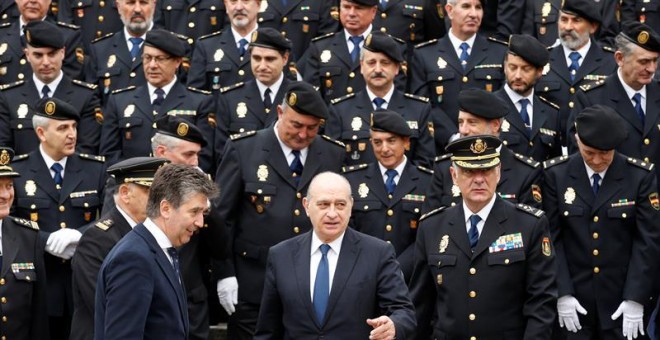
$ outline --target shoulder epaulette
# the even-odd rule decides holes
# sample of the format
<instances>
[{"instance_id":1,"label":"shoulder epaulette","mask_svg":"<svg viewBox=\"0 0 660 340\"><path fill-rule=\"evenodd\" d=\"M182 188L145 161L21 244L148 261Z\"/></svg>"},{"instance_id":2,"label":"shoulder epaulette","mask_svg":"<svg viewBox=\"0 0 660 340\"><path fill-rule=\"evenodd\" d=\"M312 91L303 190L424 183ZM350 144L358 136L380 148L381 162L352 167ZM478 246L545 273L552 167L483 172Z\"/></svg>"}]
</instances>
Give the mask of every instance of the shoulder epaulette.
<instances>
[{"instance_id":1,"label":"shoulder epaulette","mask_svg":"<svg viewBox=\"0 0 660 340\"><path fill-rule=\"evenodd\" d=\"M72 29L76 29L76 30L80 29L80 26L79 26L72 24L64 22L57 21L57 25L64 27L66 27Z\"/></svg>"},{"instance_id":2,"label":"shoulder epaulette","mask_svg":"<svg viewBox=\"0 0 660 340\"><path fill-rule=\"evenodd\" d=\"M632 164L648 171L650 171L654 168L654 164L650 162L646 162L642 160L630 157L627 158L628 163Z\"/></svg>"},{"instance_id":3,"label":"shoulder epaulette","mask_svg":"<svg viewBox=\"0 0 660 340\"><path fill-rule=\"evenodd\" d=\"M333 33L328 33L324 35L319 36L312 39L310 40L313 42L321 40L335 35L338 32L331 32Z\"/></svg>"},{"instance_id":4,"label":"shoulder epaulette","mask_svg":"<svg viewBox=\"0 0 660 340\"><path fill-rule=\"evenodd\" d=\"M438 162L446 160L450 158L453 154L452 153L448 153L446 154L440 155L435 157L434 162Z\"/></svg>"},{"instance_id":5,"label":"shoulder epaulette","mask_svg":"<svg viewBox=\"0 0 660 340\"><path fill-rule=\"evenodd\" d=\"M11 22L8 22L0 24L0 28L5 28L11 26L12 23Z\"/></svg>"},{"instance_id":6,"label":"shoulder epaulette","mask_svg":"<svg viewBox=\"0 0 660 340\"><path fill-rule=\"evenodd\" d=\"M92 41L91 43L93 44L97 42L105 39L114 35L116 33L112 32L100 37L93 40Z\"/></svg>"},{"instance_id":7,"label":"shoulder epaulette","mask_svg":"<svg viewBox=\"0 0 660 340\"><path fill-rule=\"evenodd\" d=\"M617 50L609 46L602 46L602 49L605 51L613 53Z\"/></svg>"},{"instance_id":8,"label":"shoulder epaulette","mask_svg":"<svg viewBox=\"0 0 660 340\"><path fill-rule=\"evenodd\" d=\"M389 34L386 34L394 40L401 44L406 44L406 42L402 39Z\"/></svg>"},{"instance_id":9,"label":"shoulder epaulette","mask_svg":"<svg viewBox=\"0 0 660 340\"><path fill-rule=\"evenodd\" d=\"M209 34L204 35L199 37L198 40L198 41L201 40L214 36L218 35L222 33L221 29L220 31L216 31Z\"/></svg>"},{"instance_id":10,"label":"shoulder epaulette","mask_svg":"<svg viewBox=\"0 0 660 340\"><path fill-rule=\"evenodd\" d=\"M417 44L413 47L416 49L419 48L436 43L439 40L437 39L433 39L431 40Z\"/></svg>"},{"instance_id":11,"label":"shoulder epaulette","mask_svg":"<svg viewBox=\"0 0 660 340\"><path fill-rule=\"evenodd\" d=\"M39 229L37 222L31 221L22 218L12 217L14 216L9 216L13 221L20 225L28 228L29 229L38 231Z\"/></svg>"},{"instance_id":12,"label":"shoulder epaulette","mask_svg":"<svg viewBox=\"0 0 660 340\"><path fill-rule=\"evenodd\" d=\"M95 223L95 226L104 231L107 231L114 223L114 221L110 219L106 219Z\"/></svg>"},{"instance_id":13,"label":"shoulder epaulette","mask_svg":"<svg viewBox=\"0 0 660 340\"><path fill-rule=\"evenodd\" d=\"M192 87L187 87L188 90L199 93L207 95L210 95L211 93L211 91L209 91Z\"/></svg>"},{"instance_id":14,"label":"shoulder epaulette","mask_svg":"<svg viewBox=\"0 0 660 340\"><path fill-rule=\"evenodd\" d=\"M340 141L334 139L326 135L321 135L324 139L343 148L345 148L346 147L344 143Z\"/></svg>"},{"instance_id":15,"label":"shoulder epaulette","mask_svg":"<svg viewBox=\"0 0 660 340\"><path fill-rule=\"evenodd\" d=\"M433 175L434 173L434 171L430 169L423 166L418 165L417 168L419 170L426 173Z\"/></svg>"},{"instance_id":16,"label":"shoulder epaulette","mask_svg":"<svg viewBox=\"0 0 660 340\"><path fill-rule=\"evenodd\" d=\"M242 87L245 83L244 82L240 82L229 86L224 87L220 89L220 92L223 93Z\"/></svg>"},{"instance_id":17,"label":"shoulder epaulette","mask_svg":"<svg viewBox=\"0 0 660 340\"><path fill-rule=\"evenodd\" d=\"M105 157L103 156L98 155L82 154L78 154L80 158L97 161L102 163L105 162Z\"/></svg>"},{"instance_id":18,"label":"shoulder epaulette","mask_svg":"<svg viewBox=\"0 0 660 340\"><path fill-rule=\"evenodd\" d=\"M429 98L428 97L420 96L415 95L407 93L404 93L404 96L408 98L414 99L419 101L427 103L429 102Z\"/></svg>"},{"instance_id":19,"label":"shoulder epaulette","mask_svg":"<svg viewBox=\"0 0 660 340\"><path fill-rule=\"evenodd\" d=\"M351 93L331 100L331 104L335 104L343 101L347 99L355 96L356 95L355 93Z\"/></svg>"},{"instance_id":20,"label":"shoulder epaulette","mask_svg":"<svg viewBox=\"0 0 660 340\"><path fill-rule=\"evenodd\" d=\"M29 153L25 153L27 154L16 155L13 157L12 162L15 162L24 160L28 158L29 158Z\"/></svg>"},{"instance_id":21,"label":"shoulder epaulette","mask_svg":"<svg viewBox=\"0 0 660 340\"><path fill-rule=\"evenodd\" d=\"M605 83L605 80L603 79L599 80L596 80L596 81L581 85L580 88L582 91L587 92L601 86Z\"/></svg>"},{"instance_id":22,"label":"shoulder epaulette","mask_svg":"<svg viewBox=\"0 0 660 340\"><path fill-rule=\"evenodd\" d=\"M506 41L497 39L493 37L488 37L487 40L508 46L508 42Z\"/></svg>"},{"instance_id":23,"label":"shoulder epaulette","mask_svg":"<svg viewBox=\"0 0 660 340\"><path fill-rule=\"evenodd\" d=\"M233 141L242 139L248 137L256 135L257 130L251 130L253 131L249 131L238 134L231 135L230 138Z\"/></svg>"},{"instance_id":24,"label":"shoulder epaulette","mask_svg":"<svg viewBox=\"0 0 660 340\"><path fill-rule=\"evenodd\" d=\"M530 206L525 204L519 203L516 206L518 209L523 211L538 218L542 217L545 213L544 211Z\"/></svg>"},{"instance_id":25,"label":"shoulder epaulette","mask_svg":"<svg viewBox=\"0 0 660 340\"><path fill-rule=\"evenodd\" d=\"M559 105L556 105L558 104L552 102L544 97L539 95L538 98L542 101L554 108L558 110L560 109Z\"/></svg>"},{"instance_id":26,"label":"shoulder epaulette","mask_svg":"<svg viewBox=\"0 0 660 340\"><path fill-rule=\"evenodd\" d=\"M342 168L342 172L345 173L349 173L355 171L364 169L368 168L369 164L365 163L362 164L349 166L343 166Z\"/></svg>"},{"instance_id":27,"label":"shoulder epaulette","mask_svg":"<svg viewBox=\"0 0 660 340\"><path fill-rule=\"evenodd\" d=\"M543 163L544 169L547 169L558 164L566 162L569 158L569 156L565 155L557 157L544 161Z\"/></svg>"},{"instance_id":28,"label":"shoulder epaulette","mask_svg":"<svg viewBox=\"0 0 660 340\"><path fill-rule=\"evenodd\" d=\"M24 80L20 80L12 83L6 84L0 86L0 90L4 90L8 89L24 84L25 82Z\"/></svg>"},{"instance_id":29,"label":"shoulder epaulette","mask_svg":"<svg viewBox=\"0 0 660 340\"><path fill-rule=\"evenodd\" d=\"M136 89L137 87L135 85L131 85L131 86L125 88L117 89L112 91L111 94L114 94L123 92Z\"/></svg>"},{"instance_id":30,"label":"shoulder epaulette","mask_svg":"<svg viewBox=\"0 0 660 340\"><path fill-rule=\"evenodd\" d=\"M445 210L447 206L443 206L436 209L430 211L424 214L419 218L419 222L420 222L429 217L436 214L441 212Z\"/></svg>"},{"instance_id":31,"label":"shoulder epaulette","mask_svg":"<svg viewBox=\"0 0 660 340\"><path fill-rule=\"evenodd\" d=\"M74 80L71 81L75 84L89 89L94 90L98 87L98 85L89 83L74 79Z\"/></svg>"},{"instance_id":32,"label":"shoulder epaulette","mask_svg":"<svg viewBox=\"0 0 660 340\"><path fill-rule=\"evenodd\" d=\"M533 168L538 168L540 164L540 162L536 161L534 158L523 155L522 154L514 153L515 158L519 160L521 162Z\"/></svg>"}]
</instances>

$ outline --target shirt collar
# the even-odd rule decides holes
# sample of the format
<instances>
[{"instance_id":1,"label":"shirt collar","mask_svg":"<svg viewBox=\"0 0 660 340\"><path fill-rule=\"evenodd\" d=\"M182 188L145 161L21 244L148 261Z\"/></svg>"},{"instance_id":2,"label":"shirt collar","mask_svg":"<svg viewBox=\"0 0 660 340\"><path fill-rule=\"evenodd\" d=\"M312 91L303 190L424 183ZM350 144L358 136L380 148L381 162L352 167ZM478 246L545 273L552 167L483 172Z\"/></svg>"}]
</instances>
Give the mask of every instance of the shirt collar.
<instances>
[{"instance_id":1,"label":"shirt collar","mask_svg":"<svg viewBox=\"0 0 660 340\"><path fill-rule=\"evenodd\" d=\"M451 43L456 51L459 51L461 43L466 42L469 46L471 50L474 46L474 43L476 39L477 34L476 33L469 38L465 41L460 40L457 36L454 35L452 29L448 32L448 36L449 38Z\"/></svg>"},{"instance_id":2,"label":"shirt collar","mask_svg":"<svg viewBox=\"0 0 660 340\"><path fill-rule=\"evenodd\" d=\"M583 160L587 173L588 179L591 184L592 181L592 177L596 172L588 166L586 162ZM600 176L601 180L603 180L609 167L603 171L598 173Z\"/></svg>"},{"instance_id":3,"label":"shirt collar","mask_svg":"<svg viewBox=\"0 0 660 340\"><path fill-rule=\"evenodd\" d=\"M404 170L407 163L407 158L404 154L403 159L403 161L393 170L397 171L397 175L400 178ZM382 176L384 177L387 175L385 174L388 169L383 166L379 161L378 164Z\"/></svg>"},{"instance_id":4,"label":"shirt collar","mask_svg":"<svg viewBox=\"0 0 660 340\"><path fill-rule=\"evenodd\" d=\"M267 86L258 80L255 79L255 81L259 90L260 95L263 96L264 93L267 88L270 88L272 92L273 98L276 96L283 82L284 77L284 73L282 73L276 82L270 86Z\"/></svg>"},{"instance_id":5,"label":"shirt collar","mask_svg":"<svg viewBox=\"0 0 660 340\"><path fill-rule=\"evenodd\" d=\"M373 28L374 27L370 24L366 30L360 34L363 38L362 43L364 43L364 39L369 35ZM345 29L344 28L344 32L346 39L346 41L352 43L349 39L353 36Z\"/></svg>"},{"instance_id":6,"label":"shirt collar","mask_svg":"<svg viewBox=\"0 0 660 340\"><path fill-rule=\"evenodd\" d=\"M254 29L251 31L245 36L241 36L234 28L235 27L231 27L231 32L232 34L237 47L240 45L239 42L241 39L245 39L248 41L248 45L246 45L246 50L249 45L250 40L251 42L251 37L254 31L258 30L258 24L256 24Z\"/></svg>"},{"instance_id":7,"label":"shirt collar","mask_svg":"<svg viewBox=\"0 0 660 340\"><path fill-rule=\"evenodd\" d=\"M115 205L117 209L120 213L126 220L132 229L133 228L137 225L137 222L134 221L119 205Z\"/></svg>"},{"instance_id":8,"label":"shirt collar","mask_svg":"<svg viewBox=\"0 0 660 340\"><path fill-rule=\"evenodd\" d=\"M504 89L507 94L511 100L514 104L518 103L521 99L528 99L530 108L532 105L533 107L533 98L534 92L533 87L529 96L524 97L516 92L512 89L510 88L508 84L505 84Z\"/></svg>"},{"instance_id":9,"label":"shirt collar","mask_svg":"<svg viewBox=\"0 0 660 340\"><path fill-rule=\"evenodd\" d=\"M562 43L562 47L567 61L570 61L569 54L572 52L577 52L581 55L581 59L579 60L579 64L582 65L590 48L592 44L590 38L587 43L579 49L577 50L572 50L568 48L564 45Z\"/></svg>"},{"instance_id":10,"label":"shirt collar","mask_svg":"<svg viewBox=\"0 0 660 340\"><path fill-rule=\"evenodd\" d=\"M177 80L177 76L175 75L171 82L161 88L164 92L164 96L167 97L167 96L174 85L176 84ZM153 97L155 94L155 90L158 88L147 82L148 89L150 97Z\"/></svg>"},{"instance_id":11,"label":"shirt collar","mask_svg":"<svg viewBox=\"0 0 660 340\"><path fill-rule=\"evenodd\" d=\"M68 157L63 157L60 161L56 161L49 156L44 150L42 145L39 146L39 151L46 164L46 165L49 170L49 172L51 167L54 163L58 163L61 164L64 170L66 170L66 165Z\"/></svg>"},{"instance_id":12,"label":"shirt collar","mask_svg":"<svg viewBox=\"0 0 660 340\"><path fill-rule=\"evenodd\" d=\"M132 44L129 39L134 37L135 36L131 35L127 28L126 29L125 25L123 29L126 41L126 42L130 44L129 46L132 47ZM141 38L143 39L143 43L146 38L146 31L144 34L135 38ZM152 29L153 25L153 22L147 31L147 32Z\"/></svg>"},{"instance_id":13,"label":"shirt collar","mask_svg":"<svg viewBox=\"0 0 660 340\"><path fill-rule=\"evenodd\" d=\"M626 83L625 82L622 77L621 70L619 67L617 70L617 76L626 93L629 100L632 100L632 98L636 93L640 93L640 94L642 98L646 98L646 85L645 85L638 91L635 90Z\"/></svg>"},{"instance_id":14,"label":"shirt collar","mask_svg":"<svg viewBox=\"0 0 660 340\"><path fill-rule=\"evenodd\" d=\"M488 204L481 209L480 211L475 213L471 211L470 210L465 203L466 202L463 202L463 206L465 221L465 223L468 223L470 217L474 214L478 215L484 223L487 219L493 207L498 194L496 193L495 193Z\"/></svg>"},{"instance_id":15,"label":"shirt collar","mask_svg":"<svg viewBox=\"0 0 660 340\"><path fill-rule=\"evenodd\" d=\"M389 105L391 100L392 95L393 96L394 89L395 87L393 83L389 91L382 97L380 98L384 99L386 104ZM370 90L368 86L366 88L367 94L372 103L373 103L374 98L378 97Z\"/></svg>"},{"instance_id":16,"label":"shirt collar","mask_svg":"<svg viewBox=\"0 0 660 340\"><path fill-rule=\"evenodd\" d=\"M153 236L161 249L166 250L172 246L171 242L163 231L148 217L143 223L146 228Z\"/></svg>"},{"instance_id":17,"label":"shirt collar","mask_svg":"<svg viewBox=\"0 0 660 340\"><path fill-rule=\"evenodd\" d=\"M320 240L315 231L312 231L312 235L311 248L310 255L314 254L315 252L320 251L319 247L325 243ZM344 235L345 235L345 230L341 235L334 240L332 242L328 243L333 251L338 255L339 255Z\"/></svg>"},{"instance_id":18,"label":"shirt collar","mask_svg":"<svg viewBox=\"0 0 660 340\"><path fill-rule=\"evenodd\" d=\"M42 94L42 89L44 85L48 85L48 86L50 90L50 96L52 97L59 84L63 78L63 72L61 69L59 74L52 82L48 84L43 83L42 81L37 78L35 74L32 75L33 80L36 86L40 97Z\"/></svg>"},{"instance_id":19,"label":"shirt collar","mask_svg":"<svg viewBox=\"0 0 660 340\"><path fill-rule=\"evenodd\" d=\"M276 121L273 128L274 129L273 131L284 154L286 159L288 160L289 159L289 155L292 153L293 149L286 145L280 138L278 134L278 128L277 130L278 124L281 122L277 121ZM300 155L301 161L304 165L306 157L308 153L309 147L305 147L304 149L300 150Z\"/></svg>"}]
</instances>

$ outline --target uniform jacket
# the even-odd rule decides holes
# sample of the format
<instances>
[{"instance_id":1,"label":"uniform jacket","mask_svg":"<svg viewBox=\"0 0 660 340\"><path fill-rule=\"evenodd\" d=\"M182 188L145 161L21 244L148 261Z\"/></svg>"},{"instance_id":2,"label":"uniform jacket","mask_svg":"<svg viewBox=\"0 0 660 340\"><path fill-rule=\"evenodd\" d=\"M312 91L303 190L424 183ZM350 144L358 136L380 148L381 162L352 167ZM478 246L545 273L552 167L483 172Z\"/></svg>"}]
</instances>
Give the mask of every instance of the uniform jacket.
<instances>
[{"instance_id":1,"label":"uniform jacket","mask_svg":"<svg viewBox=\"0 0 660 340\"><path fill-rule=\"evenodd\" d=\"M186 339L188 331L188 322L187 307L184 290L172 264L151 234L143 224L139 224L120 241L107 256L99 272L95 300L95 339Z\"/></svg>"},{"instance_id":2,"label":"uniform jacket","mask_svg":"<svg viewBox=\"0 0 660 340\"><path fill-rule=\"evenodd\" d=\"M371 115L375 110L366 90L364 90L355 94L336 99L330 107L330 115L326 124L325 133L331 137L341 141L346 144L345 164L350 165L369 163L375 161L370 141L370 127ZM410 147L406 154L415 164L430 167L435 154L435 147L432 134L430 130L431 110L428 99L404 93L395 89L386 109L402 114L411 130Z\"/></svg>"},{"instance_id":3,"label":"uniform jacket","mask_svg":"<svg viewBox=\"0 0 660 340\"><path fill-rule=\"evenodd\" d=\"M462 203L432 215L421 222L415 246L415 264L410 286L411 295L416 308L419 331L413 339L467 339L474 336L480 339L550 339L556 313L556 267L554 249L551 243L547 219L541 211L522 204L514 205L497 197L494 205L487 219L474 252L470 248Z\"/></svg>"},{"instance_id":4,"label":"uniform jacket","mask_svg":"<svg viewBox=\"0 0 660 340\"><path fill-rule=\"evenodd\" d=\"M392 248L386 243L348 228L345 232L323 323L317 319L311 299L310 286L310 269L311 231L273 247L269 253L265 287L255 335L255 339L301 339L322 338L330 340L339 339L366 339L372 329L364 320L382 315L388 315L396 325L396 338L405 339L415 328L414 310Z\"/></svg>"},{"instance_id":5,"label":"uniform jacket","mask_svg":"<svg viewBox=\"0 0 660 340\"><path fill-rule=\"evenodd\" d=\"M594 195L582 157L578 153L545 162L544 207L550 221L550 229L558 251L558 286L559 296L572 295L587 309L588 314L579 316L583 325L599 324L602 329L621 327L621 319L613 321L610 317L623 300L631 300L645 305L645 318L649 316L656 303L657 291L657 259L660 254L660 232L657 227L659 209L656 179L653 165L616 153L603 179L598 193Z\"/></svg>"},{"instance_id":6,"label":"uniform jacket","mask_svg":"<svg viewBox=\"0 0 660 340\"><path fill-rule=\"evenodd\" d=\"M525 0L523 19L521 25L520 33L530 35L534 37L546 46L552 46L557 42L558 36L558 31L557 24L559 20L559 10L561 7L561 0Z\"/></svg>"},{"instance_id":7,"label":"uniform jacket","mask_svg":"<svg viewBox=\"0 0 660 340\"><path fill-rule=\"evenodd\" d=\"M184 35L195 40L201 36L220 30L225 26L225 7L223 1L209 0L163 0L156 3L156 7L154 20L156 25L170 31Z\"/></svg>"},{"instance_id":8,"label":"uniform jacket","mask_svg":"<svg viewBox=\"0 0 660 340\"><path fill-rule=\"evenodd\" d=\"M439 16L437 10L432 0L415 0L411 1L395 0L389 0L384 6L378 5L378 12L374 20L374 29L379 30L384 29L389 34L405 41L408 45L408 50L411 51L414 45L426 41L442 37L446 34L446 29L443 21Z\"/></svg>"},{"instance_id":9,"label":"uniform jacket","mask_svg":"<svg viewBox=\"0 0 660 340\"><path fill-rule=\"evenodd\" d=\"M123 28L123 24L121 20L114 1L84 0L58 0L58 8L57 17L59 21L75 25L80 27L82 41L85 47L85 51L89 51L90 42L111 33L117 32Z\"/></svg>"},{"instance_id":10,"label":"uniform jacket","mask_svg":"<svg viewBox=\"0 0 660 340\"><path fill-rule=\"evenodd\" d=\"M638 21L643 23L651 27L656 32L660 31L660 2L657 0L622 0L620 9L621 17L621 22Z\"/></svg>"}]
</instances>

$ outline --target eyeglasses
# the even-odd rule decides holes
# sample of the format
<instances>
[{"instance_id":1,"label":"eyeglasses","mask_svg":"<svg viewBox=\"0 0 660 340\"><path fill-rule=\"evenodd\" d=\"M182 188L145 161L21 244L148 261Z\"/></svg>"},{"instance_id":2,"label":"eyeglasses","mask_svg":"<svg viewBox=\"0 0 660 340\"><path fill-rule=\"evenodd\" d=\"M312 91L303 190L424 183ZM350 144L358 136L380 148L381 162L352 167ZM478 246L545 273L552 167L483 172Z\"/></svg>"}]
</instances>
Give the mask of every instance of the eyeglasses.
<instances>
[{"instance_id":1,"label":"eyeglasses","mask_svg":"<svg viewBox=\"0 0 660 340\"><path fill-rule=\"evenodd\" d=\"M228 3L232 5L235 5L239 3L239 2L244 5L247 5L254 1L252 0L228 0Z\"/></svg>"},{"instance_id":2,"label":"eyeglasses","mask_svg":"<svg viewBox=\"0 0 660 340\"><path fill-rule=\"evenodd\" d=\"M158 64L162 64L166 61L170 60L173 57L169 56L162 56L164 55L158 56L154 56L156 57L146 54L141 57L144 64L149 64L151 61L155 61L157 65Z\"/></svg>"}]
</instances>

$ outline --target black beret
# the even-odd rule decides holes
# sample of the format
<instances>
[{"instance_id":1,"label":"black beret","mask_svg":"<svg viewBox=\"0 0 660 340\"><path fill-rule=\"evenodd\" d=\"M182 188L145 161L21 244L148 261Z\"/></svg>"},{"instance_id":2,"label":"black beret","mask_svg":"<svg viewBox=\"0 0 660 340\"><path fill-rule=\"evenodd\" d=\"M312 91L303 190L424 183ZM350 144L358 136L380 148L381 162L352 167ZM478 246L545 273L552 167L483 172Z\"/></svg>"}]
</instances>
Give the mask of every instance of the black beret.
<instances>
[{"instance_id":1,"label":"black beret","mask_svg":"<svg viewBox=\"0 0 660 340\"><path fill-rule=\"evenodd\" d=\"M489 135L479 135L460 138L448 144L445 149L452 154L451 159L456 165L462 168L475 169L486 169L494 167L500 163L499 152L497 148L501 145L501 141L496 137Z\"/></svg>"},{"instance_id":2,"label":"black beret","mask_svg":"<svg viewBox=\"0 0 660 340\"><path fill-rule=\"evenodd\" d=\"M378 5L380 1L378 0L348 0L346 1L350 2L366 6L374 6Z\"/></svg>"},{"instance_id":3,"label":"black beret","mask_svg":"<svg viewBox=\"0 0 660 340\"><path fill-rule=\"evenodd\" d=\"M396 61L400 63L404 60L399 46L393 38L387 34L379 31L373 31L366 37L365 42L363 47L367 50L378 53L382 53L386 55L391 59Z\"/></svg>"},{"instance_id":4,"label":"black beret","mask_svg":"<svg viewBox=\"0 0 660 340\"><path fill-rule=\"evenodd\" d=\"M509 52L510 52L520 57L537 68L542 68L548 63L549 57L549 53L545 45L544 45L535 38L529 35L517 35L515 34L510 36L509 43Z\"/></svg>"},{"instance_id":5,"label":"black beret","mask_svg":"<svg viewBox=\"0 0 660 340\"><path fill-rule=\"evenodd\" d=\"M177 57L181 57L185 56L186 48L183 41L179 39L176 35L169 31L162 29L154 29L147 32L145 41L144 43L149 46L156 48L172 56Z\"/></svg>"},{"instance_id":6,"label":"black beret","mask_svg":"<svg viewBox=\"0 0 660 340\"><path fill-rule=\"evenodd\" d=\"M621 31L622 36L637 45L647 50L654 52L660 52L660 36L652 28L645 24L635 21L628 21L623 24Z\"/></svg>"},{"instance_id":7,"label":"black beret","mask_svg":"<svg viewBox=\"0 0 660 340\"><path fill-rule=\"evenodd\" d=\"M150 187L156 172L161 166L169 162L167 159L151 157L135 157L124 160L113 165L107 169L107 172L115 178L117 184L128 183L133 183Z\"/></svg>"},{"instance_id":8,"label":"black beret","mask_svg":"<svg viewBox=\"0 0 660 340\"><path fill-rule=\"evenodd\" d=\"M165 115L164 117L160 118L156 121L156 126L157 132L184 140L200 144L203 147L207 145L207 142L201 130L191 122L182 118L171 115Z\"/></svg>"},{"instance_id":9,"label":"black beret","mask_svg":"<svg viewBox=\"0 0 660 340\"><path fill-rule=\"evenodd\" d=\"M266 48L273 49L283 52L290 50L292 46L290 41L283 36L280 32L270 27L260 28L252 33L251 39L250 46L257 46Z\"/></svg>"},{"instance_id":10,"label":"black beret","mask_svg":"<svg viewBox=\"0 0 660 340\"><path fill-rule=\"evenodd\" d=\"M396 112L388 110L376 110L372 115L371 130L377 131L388 132L404 137L408 137L412 135L410 128L406 122L400 114Z\"/></svg>"},{"instance_id":11,"label":"black beret","mask_svg":"<svg viewBox=\"0 0 660 340\"><path fill-rule=\"evenodd\" d=\"M14 150L10 148L6 147L0 147L0 177L16 177L20 176L10 165L11 161L14 156Z\"/></svg>"},{"instance_id":12,"label":"black beret","mask_svg":"<svg viewBox=\"0 0 660 340\"><path fill-rule=\"evenodd\" d=\"M51 98L43 98L37 102L35 112L36 115L58 120L73 120L78 121L80 118L78 111L70 104L58 98L53 97Z\"/></svg>"},{"instance_id":13,"label":"black beret","mask_svg":"<svg viewBox=\"0 0 660 340\"><path fill-rule=\"evenodd\" d=\"M55 25L46 21L33 21L26 24L24 28L24 32L26 41L30 46L37 48L45 47L50 48L60 49L65 47L65 41L61 30Z\"/></svg>"},{"instance_id":14,"label":"black beret","mask_svg":"<svg viewBox=\"0 0 660 340\"><path fill-rule=\"evenodd\" d=\"M569 14L584 18L588 20L593 23L601 23L600 7L596 5L593 0L564 0L563 7L562 5L561 11Z\"/></svg>"},{"instance_id":15,"label":"black beret","mask_svg":"<svg viewBox=\"0 0 660 340\"><path fill-rule=\"evenodd\" d=\"M490 92L484 90L473 88L461 90L458 96L459 110L487 119L495 119L503 117L508 114L508 108L505 102L496 95Z\"/></svg>"},{"instance_id":16,"label":"black beret","mask_svg":"<svg viewBox=\"0 0 660 340\"><path fill-rule=\"evenodd\" d=\"M291 82L289 85L285 96L287 105L297 112L301 114L314 116L323 119L327 119L328 115L328 110L324 101L319 92L315 90L313 86L303 81Z\"/></svg>"},{"instance_id":17,"label":"black beret","mask_svg":"<svg viewBox=\"0 0 660 340\"><path fill-rule=\"evenodd\" d=\"M600 150L607 151L614 149L627 138L627 130L623 127L625 123L618 113L609 107L600 104L585 108L576 116L575 123L576 131L581 142L586 145Z\"/></svg>"}]
</instances>

